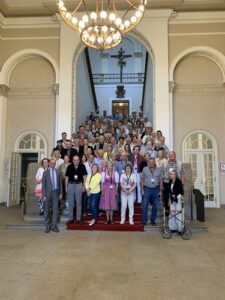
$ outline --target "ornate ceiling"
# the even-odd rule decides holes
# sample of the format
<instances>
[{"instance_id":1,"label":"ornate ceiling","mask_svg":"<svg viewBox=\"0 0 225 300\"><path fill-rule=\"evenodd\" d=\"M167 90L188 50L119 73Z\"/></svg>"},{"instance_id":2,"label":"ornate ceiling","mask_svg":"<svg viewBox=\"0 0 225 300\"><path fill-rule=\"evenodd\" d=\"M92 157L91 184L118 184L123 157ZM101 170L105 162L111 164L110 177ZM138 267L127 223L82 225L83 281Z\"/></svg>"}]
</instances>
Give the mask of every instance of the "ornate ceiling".
<instances>
[{"instance_id":1,"label":"ornate ceiling","mask_svg":"<svg viewBox=\"0 0 225 300\"><path fill-rule=\"evenodd\" d=\"M57 0L4 0L0 0L0 12L6 17L14 17L37 16L50 16L57 12ZM169 8L174 10L178 12L185 11L212 11L225 10L225 0L148 0L148 5L146 6L150 9ZM67 1L65 0L66 6L72 9L74 2L78 2L77 0L71 1ZM121 0L115 0L120 8L122 9ZM87 3L92 4L96 2L92 0L86 0Z\"/></svg>"}]
</instances>

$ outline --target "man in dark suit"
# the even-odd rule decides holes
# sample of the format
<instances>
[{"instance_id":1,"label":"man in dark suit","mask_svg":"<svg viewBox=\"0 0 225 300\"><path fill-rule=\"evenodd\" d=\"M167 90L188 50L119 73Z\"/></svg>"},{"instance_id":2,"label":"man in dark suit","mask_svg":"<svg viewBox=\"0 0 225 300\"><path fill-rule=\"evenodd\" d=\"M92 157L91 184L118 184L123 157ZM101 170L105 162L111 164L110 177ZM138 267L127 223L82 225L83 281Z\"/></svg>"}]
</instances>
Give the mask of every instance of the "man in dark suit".
<instances>
[{"instance_id":1,"label":"man in dark suit","mask_svg":"<svg viewBox=\"0 0 225 300\"><path fill-rule=\"evenodd\" d=\"M49 169L48 169L43 173L42 184L42 193L43 199L45 202L44 218L45 226L45 233L49 233L51 229L55 232L59 232L59 230L57 226L58 220L58 207L59 201L62 197L62 182L58 171L55 167L57 162L53 159L51 159L49 163ZM49 220L50 208L52 208L52 227L50 224Z\"/></svg>"},{"instance_id":2,"label":"man in dark suit","mask_svg":"<svg viewBox=\"0 0 225 300\"><path fill-rule=\"evenodd\" d=\"M61 151L61 157L63 160L65 155L69 156L70 162L71 164L72 162L72 160L73 156L78 155L77 150L73 148L72 147L72 143L71 141L67 141L66 144L66 149L63 148Z\"/></svg>"}]
</instances>

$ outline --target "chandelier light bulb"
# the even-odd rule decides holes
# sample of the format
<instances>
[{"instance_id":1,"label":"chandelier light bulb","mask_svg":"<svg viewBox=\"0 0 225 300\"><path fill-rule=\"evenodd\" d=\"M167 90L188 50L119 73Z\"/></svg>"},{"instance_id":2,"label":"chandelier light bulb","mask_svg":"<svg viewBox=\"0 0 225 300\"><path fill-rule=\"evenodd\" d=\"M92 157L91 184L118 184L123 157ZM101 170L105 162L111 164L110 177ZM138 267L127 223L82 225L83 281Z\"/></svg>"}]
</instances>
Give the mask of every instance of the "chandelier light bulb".
<instances>
[{"instance_id":1,"label":"chandelier light bulb","mask_svg":"<svg viewBox=\"0 0 225 300\"><path fill-rule=\"evenodd\" d=\"M132 16L131 19L131 23L133 23L133 24L137 22L137 20L136 16Z\"/></svg>"},{"instance_id":2,"label":"chandelier light bulb","mask_svg":"<svg viewBox=\"0 0 225 300\"><path fill-rule=\"evenodd\" d=\"M115 21L115 23L118 27L119 26L122 24L122 20L119 18L118 17Z\"/></svg>"},{"instance_id":3,"label":"chandelier light bulb","mask_svg":"<svg viewBox=\"0 0 225 300\"><path fill-rule=\"evenodd\" d=\"M130 25L130 21L128 20L127 19L124 23L124 24L127 29Z\"/></svg>"},{"instance_id":4,"label":"chandelier light bulb","mask_svg":"<svg viewBox=\"0 0 225 300\"><path fill-rule=\"evenodd\" d=\"M71 22L73 22L71 23L75 25L79 22L78 21L76 17L72 17Z\"/></svg>"},{"instance_id":5,"label":"chandelier light bulb","mask_svg":"<svg viewBox=\"0 0 225 300\"><path fill-rule=\"evenodd\" d=\"M140 11L143 12L144 12L145 8L144 5L140 5L139 8Z\"/></svg>"},{"instance_id":6,"label":"chandelier light bulb","mask_svg":"<svg viewBox=\"0 0 225 300\"><path fill-rule=\"evenodd\" d=\"M97 14L95 12L91 12L90 17L92 20L96 20L97 18Z\"/></svg>"},{"instance_id":7,"label":"chandelier light bulb","mask_svg":"<svg viewBox=\"0 0 225 300\"><path fill-rule=\"evenodd\" d=\"M108 31L108 27L106 26L102 26L102 32L106 33Z\"/></svg>"},{"instance_id":8,"label":"chandelier light bulb","mask_svg":"<svg viewBox=\"0 0 225 300\"><path fill-rule=\"evenodd\" d=\"M111 44L113 40L111 36L108 36L106 39L106 43L109 44Z\"/></svg>"},{"instance_id":9,"label":"chandelier light bulb","mask_svg":"<svg viewBox=\"0 0 225 300\"><path fill-rule=\"evenodd\" d=\"M94 31L97 33L99 33L99 30L98 26L95 26Z\"/></svg>"},{"instance_id":10,"label":"chandelier light bulb","mask_svg":"<svg viewBox=\"0 0 225 300\"><path fill-rule=\"evenodd\" d=\"M65 13L67 11L66 7L63 6L61 9L61 11Z\"/></svg>"},{"instance_id":11,"label":"chandelier light bulb","mask_svg":"<svg viewBox=\"0 0 225 300\"><path fill-rule=\"evenodd\" d=\"M140 10L138 10L137 12L136 10L135 16L139 19L142 15L142 14Z\"/></svg>"},{"instance_id":12,"label":"chandelier light bulb","mask_svg":"<svg viewBox=\"0 0 225 300\"><path fill-rule=\"evenodd\" d=\"M58 6L60 10L64 5L64 2L60 0L58 3Z\"/></svg>"},{"instance_id":13,"label":"chandelier light bulb","mask_svg":"<svg viewBox=\"0 0 225 300\"><path fill-rule=\"evenodd\" d=\"M111 21L115 21L116 17L117 16L113 13L112 12L109 16L109 20Z\"/></svg>"},{"instance_id":14,"label":"chandelier light bulb","mask_svg":"<svg viewBox=\"0 0 225 300\"><path fill-rule=\"evenodd\" d=\"M104 40L103 39L102 37L98 37L97 40L98 43L101 44L102 44Z\"/></svg>"},{"instance_id":15,"label":"chandelier light bulb","mask_svg":"<svg viewBox=\"0 0 225 300\"><path fill-rule=\"evenodd\" d=\"M72 16L70 12L67 12L65 16L66 16L67 19L71 19Z\"/></svg>"},{"instance_id":16,"label":"chandelier light bulb","mask_svg":"<svg viewBox=\"0 0 225 300\"><path fill-rule=\"evenodd\" d=\"M80 21L79 23L79 27L82 29L85 28L85 24L84 21Z\"/></svg>"},{"instance_id":17,"label":"chandelier light bulb","mask_svg":"<svg viewBox=\"0 0 225 300\"><path fill-rule=\"evenodd\" d=\"M96 37L92 35L92 37L91 35L89 39L93 44L96 40Z\"/></svg>"},{"instance_id":18,"label":"chandelier light bulb","mask_svg":"<svg viewBox=\"0 0 225 300\"><path fill-rule=\"evenodd\" d=\"M82 19L86 24L89 20L89 17L86 15L84 15Z\"/></svg>"},{"instance_id":19,"label":"chandelier light bulb","mask_svg":"<svg viewBox=\"0 0 225 300\"><path fill-rule=\"evenodd\" d=\"M105 11L101 11L100 14L100 18L102 19L106 19L107 17L107 12Z\"/></svg>"}]
</instances>

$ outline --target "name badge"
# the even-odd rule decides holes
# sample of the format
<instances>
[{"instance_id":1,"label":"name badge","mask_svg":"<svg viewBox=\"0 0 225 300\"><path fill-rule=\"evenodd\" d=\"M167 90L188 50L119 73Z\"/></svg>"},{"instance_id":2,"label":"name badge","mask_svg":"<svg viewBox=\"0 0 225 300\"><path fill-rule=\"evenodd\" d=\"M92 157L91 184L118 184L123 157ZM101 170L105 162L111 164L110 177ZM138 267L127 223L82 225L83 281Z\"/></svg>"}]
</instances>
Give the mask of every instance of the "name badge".
<instances>
[{"instance_id":1,"label":"name badge","mask_svg":"<svg viewBox=\"0 0 225 300\"><path fill-rule=\"evenodd\" d=\"M74 175L74 179L77 180L78 179L78 175Z\"/></svg>"},{"instance_id":2,"label":"name badge","mask_svg":"<svg viewBox=\"0 0 225 300\"><path fill-rule=\"evenodd\" d=\"M113 185L109 185L111 186L108 188L113 189Z\"/></svg>"},{"instance_id":3,"label":"name badge","mask_svg":"<svg viewBox=\"0 0 225 300\"><path fill-rule=\"evenodd\" d=\"M151 183L155 184L153 183L155 183L155 179L153 178L151 179Z\"/></svg>"}]
</instances>

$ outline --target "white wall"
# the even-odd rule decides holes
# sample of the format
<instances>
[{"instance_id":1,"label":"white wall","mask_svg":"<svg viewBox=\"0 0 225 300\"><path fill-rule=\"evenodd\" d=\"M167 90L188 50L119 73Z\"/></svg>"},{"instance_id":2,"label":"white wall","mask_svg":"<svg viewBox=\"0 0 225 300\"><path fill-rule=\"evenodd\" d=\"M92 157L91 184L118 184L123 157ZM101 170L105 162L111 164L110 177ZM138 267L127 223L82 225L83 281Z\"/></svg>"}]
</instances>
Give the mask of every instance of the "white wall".
<instances>
[{"instance_id":1,"label":"white wall","mask_svg":"<svg viewBox=\"0 0 225 300\"><path fill-rule=\"evenodd\" d=\"M94 105L92 93L87 69L86 64L84 52L82 52L79 58L77 63L77 67L76 71L79 76L76 80L77 80L76 97L76 108L75 112L76 116L76 124L74 124L75 128L78 129L79 125L82 124L91 110L94 110Z\"/></svg>"},{"instance_id":2,"label":"white wall","mask_svg":"<svg viewBox=\"0 0 225 300\"><path fill-rule=\"evenodd\" d=\"M124 88L126 91L125 97L122 99L116 98L116 92L115 94L116 89L116 85L97 85L99 86L95 86L97 99L100 112L101 113L105 110L111 114L112 110L112 100L129 100L129 104L130 112L129 111L130 115L132 111L137 111L139 113L142 100L142 94L143 86L141 85L124 85Z\"/></svg>"},{"instance_id":3,"label":"white wall","mask_svg":"<svg viewBox=\"0 0 225 300\"><path fill-rule=\"evenodd\" d=\"M105 73L106 74L120 74L120 68L118 65L118 58L111 58L111 55L117 55L121 48L125 51L124 55L132 55L132 57L125 59L126 63L123 69L123 73L144 73L145 65L145 54L146 50L140 42L134 38L126 35L120 45L112 49L106 50L102 52L89 48L89 52L92 68L92 72L95 74ZM143 53L143 57L137 57L136 53Z\"/></svg>"}]
</instances>

